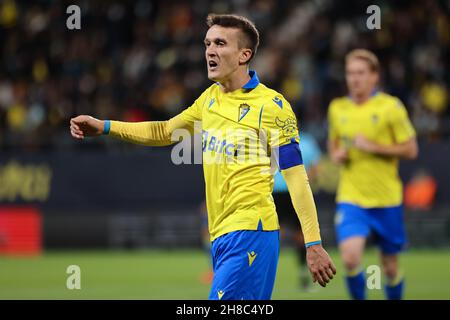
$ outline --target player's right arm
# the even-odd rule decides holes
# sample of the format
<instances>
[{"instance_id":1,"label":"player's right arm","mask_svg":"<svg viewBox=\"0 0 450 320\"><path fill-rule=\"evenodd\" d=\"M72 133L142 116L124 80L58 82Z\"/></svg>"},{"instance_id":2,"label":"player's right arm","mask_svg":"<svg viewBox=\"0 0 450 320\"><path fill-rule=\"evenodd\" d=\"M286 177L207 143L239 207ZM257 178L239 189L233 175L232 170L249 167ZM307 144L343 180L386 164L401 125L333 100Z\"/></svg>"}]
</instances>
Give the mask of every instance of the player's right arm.
<instances>
[{"instance_id":1,"label":"player's right arm","mask_svg":"<svg viewBox=\"0 0 450 320\"><path fill-rule=\"evenodd\" d=\"M181 128L187 128L193 131L195 121L201 121L201 110L204 103L205 95L206 90L194 103L194 104L185 110L180 114L166 121L127 122L106 120L100 120L88 115L80 115L70 120L70 127L71 135L77 139L84 139L84 137L95 137L105 134L128 142L150 146L162 146L169 145L175 142L171 140L172 132Z\"/></svg>"},{"instance_id":2,"label":"player's right arm","mask_svg":"<svg viewBox=\"0 0 450 320\"><path fill-rule=\"evenodd\" d=\"M71 119L70 124L71 135L77 139L82 139L85 137L94 137L106 134L128 142L150 146L163 146L172 144L171 135L174 130L180 128L188 127L188 123L183 120L181 114L166 121L127 122L104 120L100 120L88 115L81 115Z\"/></svg>"},{"instance_id":3,"label":"player's right arm","mask_svg":"<svg viewBox=\"0 0 450 320\"><path fill-rule=\"evenodd\" d=\"M338 140L336 139L328 139L327 145L327 149L329 154L332 161L338 164L340 164L346 161L348 157L348 150L345 148L341 147Z\"/></svg>"},{"instance_id":4,"label":"player's right arm","mask_svg":"<svg viewBox=\"0 0 450 320\"><path fill-rule=\"evenodd\" d=\"M328 110L328 121L329 129L328 134L327 149L329 154L332 161L338 164L341 164L347 160L348 156L348 151L345 147L340 144L339 139L338 130L336 124L336 109L332 101Z\"/></svg>"}]
</instances>

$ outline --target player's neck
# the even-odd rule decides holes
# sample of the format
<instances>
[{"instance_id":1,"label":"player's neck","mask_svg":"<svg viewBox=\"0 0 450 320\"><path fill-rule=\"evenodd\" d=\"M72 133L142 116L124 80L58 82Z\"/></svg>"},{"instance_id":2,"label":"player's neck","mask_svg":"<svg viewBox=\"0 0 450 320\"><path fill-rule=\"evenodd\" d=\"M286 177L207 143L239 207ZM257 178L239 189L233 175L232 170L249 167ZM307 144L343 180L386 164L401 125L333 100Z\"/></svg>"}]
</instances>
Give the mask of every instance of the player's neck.
<instances>
[{"instance_id":1,"label":"player's neck","mask_svg":"<svg viewBox=\"0 0 450 320\"><path fill-rule=\"evenodd\" d=\"M370 93L365 93L363 94L355 95L351 95L351 98L354 103L358 105L361 105L368 101L370 99L371 95Z\"/></svg>"},{"instance_id":2,"label":"player's neck","mask_svg":"<svg viewBox=\"0 0 450 320\"><path fill-rule=\"evenodd\" d=\"M222 91L222 92L227 93L232 92L243 87L251 78L250 77L247 68L241 68L237 70L226 79L222 81L219 81L220 87Z\"/></svg>"}]
</instances>

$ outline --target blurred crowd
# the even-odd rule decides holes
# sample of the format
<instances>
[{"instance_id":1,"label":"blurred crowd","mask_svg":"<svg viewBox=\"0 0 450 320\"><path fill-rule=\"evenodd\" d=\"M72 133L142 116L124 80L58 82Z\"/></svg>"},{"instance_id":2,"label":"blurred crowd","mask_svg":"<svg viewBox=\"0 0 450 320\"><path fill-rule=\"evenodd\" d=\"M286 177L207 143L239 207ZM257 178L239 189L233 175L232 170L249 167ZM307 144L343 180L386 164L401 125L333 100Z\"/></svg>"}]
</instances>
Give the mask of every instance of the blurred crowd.
<instances>
[{"instance_id":1,"label":"blurred crowd","mask_svg":"<svg viewBox=\"0 0 450 320\"><path fill-rule=\"evenodd\" d=\"M203 39L206 30L205 19L208 13L238 13L253 19L261 34L261 44L251 68L256 69L263 83L283 93L291 103L301 122L301 129L310 132L321 144L326 137L326 114L329 102L335 97L346 94L343 59L347 52L356 47L369 48L379 56L382 66L381 89L397 96L405 103L420 137L429 140L450 139L449 85L450 2L436 0L404 1L258 0L208 1L204 0L176 1L105 1L28 1L0 0L0 150L38 150L76 148L78 144L69 137L68 124L70 118L79 114L88 114L101 118L135 121L168 119L190 105L210 83L206 76ZM66 7L75 3L81 8L81 30L68 30L66 26ZM372 4L377 4L381 10L381 30L369 30L365 22L369 16L365 9ZM92 143L97 147L111 142L101 139Z\"/></svg>"}]
</instances>

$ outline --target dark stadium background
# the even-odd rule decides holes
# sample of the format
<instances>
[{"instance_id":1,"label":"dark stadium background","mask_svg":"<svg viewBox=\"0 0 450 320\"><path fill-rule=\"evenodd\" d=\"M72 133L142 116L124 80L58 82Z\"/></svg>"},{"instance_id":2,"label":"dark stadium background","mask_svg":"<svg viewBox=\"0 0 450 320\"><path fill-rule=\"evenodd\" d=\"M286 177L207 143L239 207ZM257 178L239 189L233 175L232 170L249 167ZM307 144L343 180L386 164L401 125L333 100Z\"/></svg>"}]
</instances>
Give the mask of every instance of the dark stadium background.
<instances>
[{"instance_id":1,"label":"dark stadium background","mask_svg":"<svg viewBox=\"0 0 450 320\"><path fill-rule=\"evenodd\" d=\"M208 257L202 250L202 208L204 185L201 165L174 165L170 159L171 149L136 146L106 137L76 141L70 137L69 121L74 115L87 114L100 118L128 121L165 120L189 106L208 85L203 42L206 15L211 12L243 14L253 20L261 33L261 44L251 68L256 69L262 82L284 94L299 118L301 131L314 135L324 154L319 166L318 178L312 181L324 242L338 264L333 227L334 199L337 171L325 155L327 106L331 99L345 94L343 58L350 49L363 46L377 53L382 66L382 90L399 97L406 106L418 134L421 155L414 162L401 162L401 177L411 192L405 213L410 247L404 258L404 268L408 278L407 298L450 299L450 173L449 50L450 38L449 1L333 1L329 0L283 1L202 1L23 1L1 0L0 8L0 298L125 298L202 299L207 297L209 287L197 279L208 267ZM311 294L300 292L296 282L297 272L289 238L285 236L274 298L329 299L346 299L342 280ZM89 279L80 291L65 289L66 266L79 263ZM373 3L381 7L381 30L368 30L366 8ZM66 8L74 3L81 8L81 30L68 30ZM370 249L366 263L376 263L376 252ZM375 292L372 297L381 298L382 292ZM429 271L434 266L440 271L435 274Z\"/></svg>"}]
</instances>

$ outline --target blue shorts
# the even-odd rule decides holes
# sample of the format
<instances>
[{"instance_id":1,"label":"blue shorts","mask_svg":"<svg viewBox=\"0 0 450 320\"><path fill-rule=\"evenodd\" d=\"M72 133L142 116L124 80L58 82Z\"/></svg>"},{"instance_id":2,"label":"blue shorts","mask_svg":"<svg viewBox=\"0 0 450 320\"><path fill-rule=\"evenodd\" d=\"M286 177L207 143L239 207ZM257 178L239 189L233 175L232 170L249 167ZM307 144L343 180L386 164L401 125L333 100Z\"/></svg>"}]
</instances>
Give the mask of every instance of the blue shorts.
<instances>
[{"instance_id":1,"label":"blue shorts","mask_svg":"<svg viewBox=\"0 0 450 320\"><path fill-rule=\"evenodd\" d=\"M353 204L347 203L338 203L335 219L335 224L338 244L349 237L358 236L368 237L372 231L375 237L375 241L384 254L397 254L403 250L407 242L403 219L403 206L388 207L380 208L363 208Z\"/></svg>"},{"instance_id":2,"label":"blue shorts","mask_svg":"<svg viewBox=\"0 0 450 320\"><path fill-rule=\"evenodd\" d=\"M211 300L270 300L274 285L279 255L279 231L262 231L240 230L223 235L213 241L211 250L213 266L214 276L209 298Z\"/></svg>"}]
</instances>

